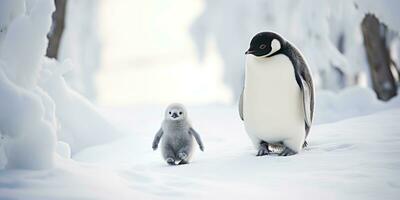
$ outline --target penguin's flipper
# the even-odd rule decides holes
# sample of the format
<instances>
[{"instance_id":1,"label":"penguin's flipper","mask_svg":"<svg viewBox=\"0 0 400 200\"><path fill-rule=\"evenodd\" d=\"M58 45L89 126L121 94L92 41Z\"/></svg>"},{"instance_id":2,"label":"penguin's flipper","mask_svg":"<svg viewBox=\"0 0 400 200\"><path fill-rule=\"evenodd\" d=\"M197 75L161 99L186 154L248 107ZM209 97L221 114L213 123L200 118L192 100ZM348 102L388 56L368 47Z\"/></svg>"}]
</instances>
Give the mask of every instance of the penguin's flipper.
<instances>
[{"instance_id":1,"label":"penguin's flipper","mask_svg":"<svg viewBox=\"0 0 400 200\"><path fill-rule=\"evenodd\" d=\"M303 102L305 118L306 125L309 127L311 127L312 119L312 114L313 108L310 108L313 106L311 102L313 97L312 97L313 95L311 91L313 88L312 89L309 83L307 83L302 77L301 82L302 80L303 90L302 88L303 96Z\"/></svg>"},{"instance_id":2,"label":"penguin's flipper","mask_svg":"<svg viewBox=\"0 0 400 200\"><path fill-rule=\"evenodd\" d=\"M243 94L244 90L242 90L242 94L241 92L238 108L239 106L239 114L242 121L244 120L243 113Z\"/></svg>"},{"instance_id":3,"label":"penguin's flipper","mask_svg":"<svg viewBox=\"0 0 400 200\"><path fill-rule=\"evenodd\" d=\"M307 138L310 128L312 124L314 112L314 103L315 105L314 98L314 88L312 79L311 74L307 66L304 61L304 63L305 64L301 65L299 74L300 76L302 87L303 101L303 105L305 118L305 122L306 138Z\"/></svg>"},{"instance_id":4,"label":"penguin's flipper","mask_svg":"<svg viewBox=\"0 0 400 200\"><path fill-rule=\"evenodd\" d=\"M191 127L189 129L189 134L193 135L193 136L198 144L201 151L204 151L204 146L199 134Z\"/></svg>"},{"instance_id":5,"label":"penguin's flipper","mask_svg":"<svg viewBox=\"0 0 400 200\"><path fill-rule=\"evenodd\" d=\"M163 136L163 130L161 127L158 132L156 134L153 141L152 145L152 149L155 150L158 148L158 145L162 136Z\"/></svg>"},{"instance_id":6,"label":"penguin's flipper","mask_svg":"<svg viewBox=\"0 0 400 200\"><path fill-rule=\"evenodd\" d=\"M313 120L314 108L314 88L312 76L309 68L304 58L300 52L293 46L289 46L289 56L295 68L295 72L296 80L300 87L302 92L303 98L303 104L304 110L305 120L306 138L308 134Z\"/></svg>"}]
</instances>

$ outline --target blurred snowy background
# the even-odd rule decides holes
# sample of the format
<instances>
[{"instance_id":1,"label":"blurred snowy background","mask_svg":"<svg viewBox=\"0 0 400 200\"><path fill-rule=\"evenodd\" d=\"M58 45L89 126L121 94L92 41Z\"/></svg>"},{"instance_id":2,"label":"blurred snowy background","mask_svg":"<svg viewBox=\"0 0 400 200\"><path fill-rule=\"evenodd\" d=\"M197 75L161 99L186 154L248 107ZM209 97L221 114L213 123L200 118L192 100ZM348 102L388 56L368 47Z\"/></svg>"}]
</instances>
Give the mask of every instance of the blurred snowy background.
<instances>
[{"instance_id":1,"label":"blurred snowy background","mask_svg":"<svg viewBox=\"0 0 400 200\"><path fill-rule=\"evenodd\" d=\"M215 1L202 0L186 1L175 0L170 2L156 1L76 1L72 0L67 6L66 25L60 48L60 60L70 58L76 66L69 76L69 84L88 97L101 105L164 104L173 101L181 101L189 104L220 103L234 103L243 84L244 59L243 52L248 48L248 44L253 35L261 31L270 30L278 32L301 48L311 67L319 89L338 91L350 86L372 87L365 45L363 40L362 21L371 8L380 21L380 33L390 54L391 65L395 66L399 59L399 43L397 13L398 1L387 1L385 5L371 1L323 1L319 2L305 1L269 1L259 0L245 1L235 0L225 1L221 0ZM394 71L392 76L398 81L398 71Z\"/></svg>"},{"instance_id":2,"label":"blurred snowy background","mask_svg":"<svg viewBox=\"0 0 400 200\"><path fill-rule=\"evenodd\" d=\"M346 0L330 1L248 0L167 0L0 0L0 199L201 199L262 197L261 191L267 191L269 198L291 199L301 197L316 199L397 199L400 195L400 126L400 99L397 95L399 80L400 46L399 0ZM300 154L289 158L270 157L256 158L237 113L237 99L242 88L244 73L244 54L253 35L266 30L278 32L294 44L302 51L312 70L317 87L316 124L311 133L309 148ZM197 152L193 164L168 168L157 152L152 152L150 143L161 123L165 106L173 102L181 102L189 107L189 115L203 138L206 148L205 153ZM291 188L290 194L284 188Z\"/></svg>"}]
</instances>

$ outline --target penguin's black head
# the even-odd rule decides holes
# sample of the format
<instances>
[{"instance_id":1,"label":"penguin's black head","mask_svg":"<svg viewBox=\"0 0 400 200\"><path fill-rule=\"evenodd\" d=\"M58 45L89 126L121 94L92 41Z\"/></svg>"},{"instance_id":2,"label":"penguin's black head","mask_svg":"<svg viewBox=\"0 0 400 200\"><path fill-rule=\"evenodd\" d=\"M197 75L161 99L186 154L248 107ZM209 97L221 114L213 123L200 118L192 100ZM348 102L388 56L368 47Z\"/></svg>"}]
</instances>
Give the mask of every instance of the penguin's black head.
<instances>
[{"instance_id":1,"label":"penguin's black head","mask_svg":"<svg viewBox=\"0 0 400 200\"><path fill-rule=\"evenodd\" d=\"M251 54L258 57L268 57L273 55L282 51L283 48L285 48L286 43L284 39L279 35L277 33L269 32L260 32L253 37L250 44L250 48L244 53L247 54Z\"/></svg>"}]
</instances>

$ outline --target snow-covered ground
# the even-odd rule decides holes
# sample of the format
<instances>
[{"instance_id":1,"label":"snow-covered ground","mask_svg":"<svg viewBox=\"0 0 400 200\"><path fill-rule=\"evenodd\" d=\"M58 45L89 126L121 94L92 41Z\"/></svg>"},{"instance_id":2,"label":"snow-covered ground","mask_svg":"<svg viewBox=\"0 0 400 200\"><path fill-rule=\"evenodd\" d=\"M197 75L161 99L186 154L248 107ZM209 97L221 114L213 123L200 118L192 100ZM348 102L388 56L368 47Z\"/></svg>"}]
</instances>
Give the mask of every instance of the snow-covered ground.
<instances>
[{"instance_id":1,"label":"snow-covered ground","mask_svg":"<svg viewBox=\"0 0 400 200\"><path fill-rule=\"evenodd\" d=\"M103 108L101 112L127 135L111 143L90 147L73 156L74 160L58 157L54 169L38 171L9 170L0 172L0 199L159 199L242 199L250 197L288 199L398 199L400 195L400 123L400 107L331 123L325 123L314 127L309 138L309 147L299 154L291 157L283 157L271 156L257 157L238 116L236 107L217 105L189 107L189 114L195 127L201 135L205 144L205 152L197 151L191 164L176 166L168 166L162 159L159 151L153 152L151 148L151 141L162 120L162 107L151 106L124 108Z\"/></svg>"}]
</instances>

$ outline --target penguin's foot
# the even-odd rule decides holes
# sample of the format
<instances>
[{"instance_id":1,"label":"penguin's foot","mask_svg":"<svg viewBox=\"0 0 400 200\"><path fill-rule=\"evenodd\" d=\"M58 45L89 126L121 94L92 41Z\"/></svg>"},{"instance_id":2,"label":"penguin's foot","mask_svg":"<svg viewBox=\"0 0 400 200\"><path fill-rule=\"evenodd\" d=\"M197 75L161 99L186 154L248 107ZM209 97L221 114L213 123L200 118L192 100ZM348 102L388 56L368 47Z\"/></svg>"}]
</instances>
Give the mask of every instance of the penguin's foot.
<instances>
[{"instance_id":1,"label":"penguin's foot","mask_svg":"<svg viewBox=\"0 0 400 200\"><path fill-rule=\"evenodd\" d=\"M169 157L170 158L166 158L166 162L170 165L175 165L175 160L174 159Z\"/></svg>"},{"instance_id":2,"label":"penguin's foot","mask_svg":"<svg viewBox=\"0 0 400 200\"><path fill-rule=\"evenodd\" d=\"M186 160L181 160L183 161L180 161L179 165L187 164L190 163Z\"/></svg>"},{"instance_id":3,"label":"penguin's foot","mask_svg":"<svg viewBox=\"0 0 400 200\"><path fill-rule=\"evenodd\" d=\"M280 153L279 152L279 156L290 156L296 154L296 152L291 149L287 147L285 147L283 151Z\"/></svg>"},{"instance_id":4,"label":"penguin's foot","mask_svg":"<svg viewBox=\"0 0 400 200\"><path fill-rule=\"evenodd\" d=\"M262 156L270 154L271 152L268 147L269 146L268 143L267 143L263 141L263 142L260 143L260 146L258 151L257 156Z\"/></svg>"},{"instance_id":5,"label":"penguin's foot","mask_svg":"<svg viewBox=\"0 0 400 200\"><path fill-rule=\"evenodd\" d=\"M186 153L182 152L180 153L178 153L178 157L182 160L186 160L188 156L187 155Z\"/></svg>"}]
</instances>

